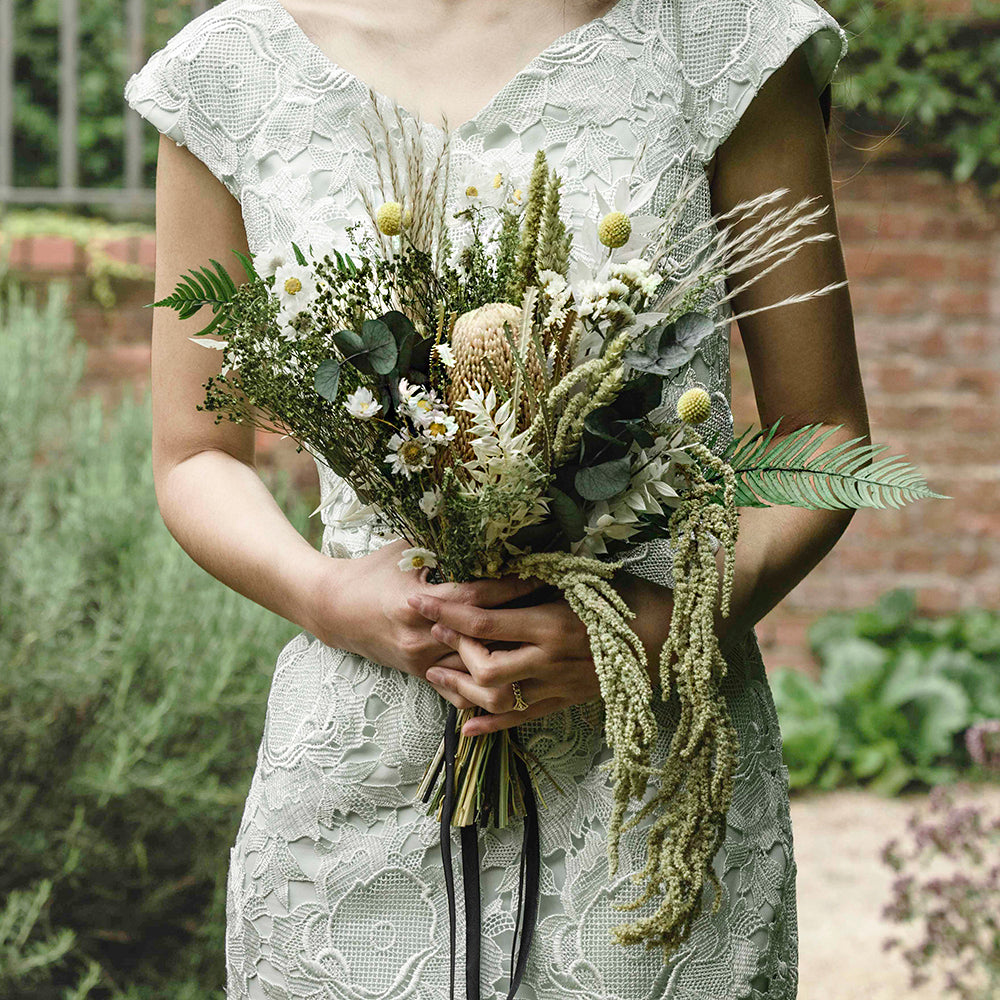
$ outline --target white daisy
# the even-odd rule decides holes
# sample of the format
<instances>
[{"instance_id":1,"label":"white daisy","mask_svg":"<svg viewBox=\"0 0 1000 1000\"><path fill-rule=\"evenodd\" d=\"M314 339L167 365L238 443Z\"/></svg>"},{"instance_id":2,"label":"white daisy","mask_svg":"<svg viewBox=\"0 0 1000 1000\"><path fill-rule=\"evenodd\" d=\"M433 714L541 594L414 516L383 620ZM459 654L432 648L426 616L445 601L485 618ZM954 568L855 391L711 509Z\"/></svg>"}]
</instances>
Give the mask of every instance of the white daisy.
<instances>
[{"instance_id":1,"label":"white daisy","mask_svg":"<svg viewBox=\"0 0 1000 1000\"><path fill-rule=\"evenodd\" d=\"M456 187L459 210L469 207L482 207L499 208L507 197L509 185L507 171L503 169L491 171L482 164L473 162L466 170L461 177Z\"/></svg>"},{"instance_id":2,"label":"white daisy","mask_svg":"<svg viewBox=\"0 0 1000 1000\"><path fill-rule=\"evenodd\" d=\"M458 424L454 417L442 410L433 410L421 421L424 436L436 444L441 444L452 441L457 434Z\"/></svg>"},{"instance_id":3,"label":"white daisy","mask_svg":"<svg viewBox=\"0 0 1000 1000\"><path fill-rule=\"evenodd\" d=\"M300 265L296 263L286 263L276 270L273 292L278 298L283 309L297 313L310 305L317 295L317 284L311 268L307 265Z\"/></svg>"},{"instance_id":4,"label":"white daisy","mask_svg":"<svg viewBox=\"0 0 1000 1000\"><path fill-rule=\"evenodd\" d=\"M368 387L360 387L348 395L346 401L342 404L352 416L364 420L368 420L376 416L381 407L381 403L376 399Z\"/></svg>"},{"instance_id":5,"label":"white daisy","mask_svg":"<svg viewBox=\"0 0 1000 1000\"><path fill-rule=\"evenodd\" d=\"M393 435L388 442L388 446L391 450L385 457L384 461L391 464L393 473L401 473L408 478L415 472L428 467L430 463L431 448L421 439L412 437L407 430L403 430Z\"/></svg>"},{"instance_id":6,"label":"white daisy","mask_svg":"<svg viewBox=\"0 0 1000 1000\"><path fill-rule=\"evenodd\" d=\"M258 253L252 254L254 267L256 271L262 278L274 276L278 268L284 265L294 257L290 246L279 245L275 244L261 249Z\"/></svg>"},{"instance_id":7,"label":"white daisy","mask_svg":"<svg viewBox=\"0 0 1000 1000\"><path fill-rule=\"evenodd\" d=\"M398 384L398 392L401 404L405 407L409 406L412 401L419 393L423 391L421 387L410 382L404 377L400 377Z\"/></svg>"},{"instance_id":8,"label":"white daisy","mask_svg":"<svg viewBox=\"0 0 1000 1000\"><path fill-rule=\"evenodd\" d=\"M628 241L620 247L615 248L612 256L623 257L636 255L647 245L653 233L662 224L662 219L658 216L639 211L646 208L655 191L659 181L658 176L638 186L634 192L630 192L628 176L621 176L612 189L607 201L598 190L594 190L600 213L597 223L611 212L621 212L628 216L631 224L631 231Z\"/></svg>"},{"instance_id":9,"label":"white daisy","mask_svg":"<svg viewBox=\"0 0 1000 1000\"><path fill-rule=\"evenodd\" d=\"M443 497L440 489L433 489L428 491L424 491L418 503L421 510L430 518L434 517L439 513L441 506Z\"/></svg>"},{"instance_id":10,"label":"white daisy","mask_svg":"<svg viewBox=\"0 0 1000 1000\"><path fill-rule=\"evenodd\" d=\"M275 322L281 336L287 340L297 340L303 338L308 332L312 318L308 312L294 307L288 308L284 307L279 310L275 317Z\"/></svg>"},{"instance_id":11,"label":"white daisy","mask_svg":"<svg viewBox=\"0 0 1000 1000\"><path fill-rule=\"evenodd\" d=\"M397 564L400 570L405 571L419 570L425 567L432 568L437 567L437 560L435 554L430 550L418 547L403 549L402 557Z\"/></svg>"}]
</instances>

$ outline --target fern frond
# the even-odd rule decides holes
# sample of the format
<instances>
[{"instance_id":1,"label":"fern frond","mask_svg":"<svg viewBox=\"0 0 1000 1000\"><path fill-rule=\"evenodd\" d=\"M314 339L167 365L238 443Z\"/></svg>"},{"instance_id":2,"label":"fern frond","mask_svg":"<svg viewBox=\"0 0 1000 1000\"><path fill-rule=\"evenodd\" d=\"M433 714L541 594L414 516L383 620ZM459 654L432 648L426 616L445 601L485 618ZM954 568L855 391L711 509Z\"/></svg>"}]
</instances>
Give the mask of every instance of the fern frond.
<instances>
[{"instance_id":1,"label":"fern frond","mask_svg":"<svg viewBox=\"0 0 1000 1000\"><path fill-rule=\"evenodd\" d=\"M227 307L238 289L224 267L216 259L210 259L217 272L205 266L200 267L200 273L193 269L180 279L170 295L150 305L155 306L167 306L176 309L180 319L189 319L205 305L211 305L214 315L209 324L199 331L198 336L213 332L227 316Z\"/></svg>"},{"instance_id":2,"label":"fern frond","mask_svg":"<svg viewBox=\"0 0 1000 1000\"><path fill-rule=\"evenodd\" d=\"M931 490L918 470L900 456L875 457L886 449L887 445L859 444L863 437L852 438L824 451L820 446L843 425L829 427L814 439L817 429L825 426L820 423L810 424L790 433L769 449L779 422L768 429L761 429L749 436L747 431L731 444L726 459L734 469L737 478L736 501L739 506L791 505L811 509L825 509L900 506L918 499L951 499Z\"/></svg>"}]
</instances>

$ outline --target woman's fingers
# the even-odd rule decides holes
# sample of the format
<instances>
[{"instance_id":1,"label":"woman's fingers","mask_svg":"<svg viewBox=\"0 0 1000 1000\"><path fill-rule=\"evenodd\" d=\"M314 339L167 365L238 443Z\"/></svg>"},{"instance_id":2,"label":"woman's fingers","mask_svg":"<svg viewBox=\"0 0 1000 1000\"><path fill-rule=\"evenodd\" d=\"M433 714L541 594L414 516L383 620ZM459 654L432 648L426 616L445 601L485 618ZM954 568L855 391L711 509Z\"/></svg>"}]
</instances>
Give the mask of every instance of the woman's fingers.
<instances>
[{"instance_id":1,"label":"woman's fingers","mask_svg":"<svg viewBox=\"0 0 1000 1000\"><path fill-rule=\"evenodd\" d=\"M482 578L461 583L427 584L426 593L430 596L449 601L486 607L495 607L524 596L545 585L543 581L536 577L521 578L512 574L497 578Z\"/></svg>"},{"instance_id":2,"label":"woman's fingers","mask_svg":"<svg viewBox=\"0 0 1000 1000\"><path fill-rule=\"evenodd\" d=\"M462 729L463 734L471 736L508 729L527 721L558 711L567 704L564 699L557 697L549 697L538 700L522 711L511 711L498 714L481 715L469 720Z\"/></svg>"},{"instance_id":3,"label":"woman's fingers","mask_svg":"<svg viewBox=\"0 0 1000 1000\"><path fill-rule=\"evenodd\" d=\"M427 618L464 635L486 640L503 640L519 642L533 642L539 637L539 627L542 620L536 608L490 608L439 599L425 594L409 596L408 600L410 606Z\"/></svg>"}]
</instances>

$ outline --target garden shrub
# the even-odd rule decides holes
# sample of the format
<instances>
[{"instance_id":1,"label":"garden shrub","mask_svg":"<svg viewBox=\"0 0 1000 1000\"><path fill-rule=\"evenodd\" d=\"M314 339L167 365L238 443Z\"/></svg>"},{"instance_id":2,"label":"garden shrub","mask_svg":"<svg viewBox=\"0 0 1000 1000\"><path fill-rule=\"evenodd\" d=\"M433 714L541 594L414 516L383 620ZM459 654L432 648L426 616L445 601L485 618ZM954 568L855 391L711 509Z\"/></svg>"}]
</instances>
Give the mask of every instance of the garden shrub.
<instances>
[{"instance_id":1,"label":"garden shrub","mask_svg":"<svg viewBox=\"0 0 1000 1000\"><path fill-rule=\"evenodd\" d=\"M231 590L198 567L171 537L156 508L150 457L151 418L148 390L140 400L128 396L107 416L98 397L77 394L84 358L65 313L65 285L52 286L45 306L38 306L12 283L0 307L0 453L0 811L0 999L187 1000L220 997L224 974L224 906L229 847L234 843L260 742L271 673L279 648L297 632L296 627ZM295 526L309 531L308 507L279 479L269 483Z\"/></svg>"},{"instance_id":2,"label":"garden shrub","mask_svg":"<svg viewBox=\"0 0 1000 1000\"><path fill-rule=\"evenodd\" d=\"M896 795L912 782L934 785L949 782L971 765L962 736L972 724L1000 717L1000 614L973 608L937 619L917 615L913 590L897 589L885 594L872 608L828 614L814 623L809 632L810 647L822 666L819 682L799 672L778 668L769 677L782 729L784 759L789 768L790 788L814 787L827 790L842 784L861 783L884 795Z\"/></svg>"}]
</instances>

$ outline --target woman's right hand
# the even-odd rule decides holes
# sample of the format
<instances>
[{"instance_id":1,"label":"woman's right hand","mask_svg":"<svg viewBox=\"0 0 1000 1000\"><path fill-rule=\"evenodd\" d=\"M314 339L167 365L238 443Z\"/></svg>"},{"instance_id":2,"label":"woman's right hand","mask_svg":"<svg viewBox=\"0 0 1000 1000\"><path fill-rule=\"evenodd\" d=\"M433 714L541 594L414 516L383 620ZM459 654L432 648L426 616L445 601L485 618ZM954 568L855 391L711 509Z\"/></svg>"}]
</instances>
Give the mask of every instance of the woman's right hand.
<instances>
[{"instance_id":1,"label":"woman's right hand","mask_svg":"<svg viewBox=\"0 0 1000 1000\"><path fill-rule=\"evenodd\" d=\"M325 558L313 590L312 633L325 644L355 653L375 662L421 677L434 665L465 669L460 656L454 648L436 640L430 633L434 623L413 609L407 601L411 595L428 594L483 607L498 607L543 586L537 578L522 579L513 575L454 584L432 584L427 582L428 570L404 571L397 566L403 551L411 546L407 540L398 539L358 558Z\"/></svg>"}]
</instances>

